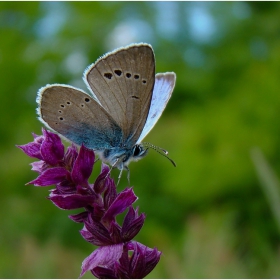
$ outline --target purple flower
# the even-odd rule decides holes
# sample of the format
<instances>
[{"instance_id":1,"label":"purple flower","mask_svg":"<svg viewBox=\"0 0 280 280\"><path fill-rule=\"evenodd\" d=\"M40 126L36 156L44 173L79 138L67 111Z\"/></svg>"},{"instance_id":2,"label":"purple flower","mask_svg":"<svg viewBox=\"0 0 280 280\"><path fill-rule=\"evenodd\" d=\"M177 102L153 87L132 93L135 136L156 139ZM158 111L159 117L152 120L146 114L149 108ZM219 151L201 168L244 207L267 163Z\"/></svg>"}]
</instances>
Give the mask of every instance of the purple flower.
<instances>
[{"instance_id":1,"label":"purple flower","mask_svg":"<svg viewBox=\"0 0 280 280\"><path fill-rule=\"evenodd\" d=\"M73 167L71 174L72 179L75 184L83 186L88 186L88 180L92 172L94 162L95 158L94 152L91 150L86 149L84 146L82 146L79 153L74 162Z\"/></svg>"},{"instance_id":2,"label":"purple flower","mask_svg":"<svg viewBox=\"0 0 280 280\"><path fill-rule=\"evenodd\" d=\"M78 223L83 223L83 227L80 231L83 238L90 243L99 247L88 257L83 261L81 276L87 271L91 271L92 274L98 278L142 278L152 271L160 259L161 252L156 249L151 249L139 243L131 240L136 236L143 226L145 218L144 214L138 214L138 208L134 209L132 204L138 199L132 188L127 188L117 194L115 182L109 176L110 169L107 165L102 164L101 173L92 185L88 181L93 169L95 159L95 155L93 151L88 149L82 145L78 151L77 147L72 144L64 154L64 147L59 136L47 130L43 129L43 136L38 136L33 133L34 141L25 145L17 146L29 156L40 160L32 163L32 170L39 173L38 177L32 181L28 183L37 186L43 186L56 185L51 191L49 198L57 207L68 210L73 209L83 208L82 212L78 214L69 216L69 218ZM117 221L116 217L127 210L121 226Z\"/></svg>"},{"instance_id":3,"label":"purple flower","mask_svg":"<svg viewBox=\"0 0 280 280\"><path fill-rule=\"evenodd\" d=\"M85 238L84 239L93 244L99 246L103 246L126 242L131 240L138 234L144 223L145 217L144 213L138 216L138 210L134 210L131 205L137 198L131 188L123 190L113 201L106 211L104 211L103 216L100 218L94 215L89 215L84 222L84 227L81 231L81 235ZM115 218L116 216L128 208L129 210L124 218L123 227L119 226Z\"/></svg>"},{"instance_id":4,"label":"purple flower","mask_svg":"<svg viewBox=\"0 0 280 280\"><path fill-rule=\"evenodd\" d=\"M70 176L70 173L65 168L61 167L55 167L53 168L49 168L43 171L42 169L42 172L36 179L28 183L28 184L32 184L36 186L48 186L53 184L57 184L59 183L66 178Z\"/></svg>"},{"instance_id":5,"label":"purple flower","mask_svg":"<svg viewBox=\"0 0 280 280\"><path fill-rule=\"evenodd\" d=\"M137 207L135 211L131 205L129 208L129 210L125 217L122 228L122 238L124 241L128 241L135 237L138 233L144 224L145 216L143 213L139 216L138 213L138 209Z\"/></svg>"},{"instance_id":6,"label":"purple flower","mask_svg":"<svg viewBox=\"0 0 280 280\"><path fill-rule=\"evenodd\" d=\"M117 278L126 279L130 279L143 278L151 272L159 261L161 253L155 248L151 249L137 242L133 241L124 244L120 244L105 246L101 247L96 250L88 257L83 261L82 267L82 271L80 276L83 276L86 271L90 270L95 277L99 278L107 278L113 279ZM133 253L130 257L129 251Z\"/></svg>"},{"instance_id":7,"label":"purple flower","mask_svg":"<svg viewBox=\"0 0 280 280\"><path fill-rule=\"evenodd\" d=\"M50 132L44 129L43 131L44 139L42 142L41 149L40 147L40 152L45 162L53 166L57 165L64 155L64 147L58 135Z\"/></svg>"},{"instance_id":8,"label":"purple flower","mask_svg":"<svg viewBox=\"0 0 280 280\"><path fill-rule=\"evenodd\" d=\"M24 151L28 156L43 160L48 164L52 165L53 166L57 164L63 158L64 154L64 147L59 136L55 134L44 129L43 130L43 136L38 136L35 134L33 134L34 140L34 142L29 143L25 145L19 145L18 147Z\"/></svg>"}]
</instances>

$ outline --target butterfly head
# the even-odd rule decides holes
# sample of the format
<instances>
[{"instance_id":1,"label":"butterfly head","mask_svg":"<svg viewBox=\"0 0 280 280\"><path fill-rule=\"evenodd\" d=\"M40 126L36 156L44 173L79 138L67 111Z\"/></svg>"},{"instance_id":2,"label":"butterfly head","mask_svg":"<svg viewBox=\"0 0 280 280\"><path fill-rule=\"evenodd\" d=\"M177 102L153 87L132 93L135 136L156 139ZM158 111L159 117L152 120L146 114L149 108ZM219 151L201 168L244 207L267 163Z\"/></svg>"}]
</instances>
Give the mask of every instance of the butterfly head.
<instances>
[{"instance_id":1,"label":"butterfly head","mask_svg":"<svg viewBox=\"0 0 280 280\"><path fill-rule=\"evenodd\" d=\"M149 149L145 147L141 144L137 144L130 148L125 148L125 147L109 149L105 149L102 151L97 151L101 160L108 163L112 166L119 169L127 168L127 167L131 161L137 161L144 157L147 153Z\"/></svg>"}]
</instances>

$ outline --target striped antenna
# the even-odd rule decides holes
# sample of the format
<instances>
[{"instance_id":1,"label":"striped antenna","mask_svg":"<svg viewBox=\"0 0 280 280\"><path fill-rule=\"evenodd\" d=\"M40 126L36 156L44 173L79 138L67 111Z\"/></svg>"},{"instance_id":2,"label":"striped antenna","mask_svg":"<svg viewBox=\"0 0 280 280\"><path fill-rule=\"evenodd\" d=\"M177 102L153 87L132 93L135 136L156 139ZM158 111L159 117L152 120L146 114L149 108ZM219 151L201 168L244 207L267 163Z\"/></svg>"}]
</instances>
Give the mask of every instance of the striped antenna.
<instances>
[{"instance_id":1,"label":"striped antenna","mask_svg":"<svg viewBox=\"0 0 280 280\"><path fill-rule=\"evenodd\" d=\"M176 163L170 158L166 155L168 155L168 151L160 147L159 147L147 142L144 142L140 144L144 145L142 146L148 149L151 148L157 152L161 155L167 158L174 166L175 167L176 167Z\"/></svg>"}]
</instances>

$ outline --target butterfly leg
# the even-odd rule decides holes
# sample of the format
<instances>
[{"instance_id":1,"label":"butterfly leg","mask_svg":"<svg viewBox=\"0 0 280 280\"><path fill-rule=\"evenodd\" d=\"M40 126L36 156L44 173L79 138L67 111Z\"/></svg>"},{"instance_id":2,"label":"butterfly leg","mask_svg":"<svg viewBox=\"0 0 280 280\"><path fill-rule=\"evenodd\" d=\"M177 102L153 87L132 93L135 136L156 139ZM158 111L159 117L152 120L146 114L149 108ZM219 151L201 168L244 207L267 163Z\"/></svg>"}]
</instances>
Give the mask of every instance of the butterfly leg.
<instances>
[{"instance_id":1,"label":"butterfly leg","mask_svg":"<svg viewBox=\"0 0 280 280\"><path fill-rule=\"evenodd\" d=\"M119 169L120 169L120 172L118 178L117 185L119 184L122 174L124 167L127 171L128 169L128 181L130 184L129 179L129 170L127 166L124 166L124 165L123 161L126 156L124 155L118 158L117 159L112 165L107 175L106 174L106 179L109 174L110 174L112 169L118 166ZM121 162L120 166L117 165L119 165L120 161Z\"/></svg>"},{"instance_id":2,"label":"butterfly leg","mask_svg":"<svg viewBox=\"0 0 280 280\"><path fill-rule=\"evenodd\" d=\"M119 160L120 159L117 159L110 168L110 169L105 178L106 179L108 177L112 170L117 164Z\"/></svg>"},{"instance_id":3,"label":"butterfly leg","mask_svg":"<svg viewBox=\"0 0 280 280\"><path fill-rule=\"evenodd\" d=\"M107 175L106 174L106 179L107 177L111 172L112 169L116 167L119 162L122 161L123 158L121 157L119 158L114 162L109 171ZM118 185L122 174L123 168L123 164L121 168L120 171L121 169L119 176L118 175L118 180L117 185Z\"/></svg>"},{"instance_id":4,"label":"butterfly leg","mask_svg":"<svg viewBox=\"0 0 280 280\"><path fill-rule=\"evenodd\" d=\"M126 165L125 167L127 171L127 178L129 186L130 186L130 171L128 167Z\"/></svg>"},{"instance_id":5,"label":"butterfly leg","mask_svg":"<svg viewBox=\"0 0 280 280\"><path fill-rule=\"evenodd\" d=\"M119 183L122 175L123 169L123 165L122 167L119 174L118 179L117 186Z\"/></svg>"},{"instance_id":6,"label":"butterfly leg","mask_svg":"<svg viewBox=\"0 0 280 280\"><path fill-rule=\"evenodd\" d=\"M117 185L118 185L122 175L123 169L126 169L128 173L127 174L128 185L130 186L130 171L128 167L127 166L123 166L122 164L122 167L118 177L118 180Z\"/></svg>"}]
</instances>

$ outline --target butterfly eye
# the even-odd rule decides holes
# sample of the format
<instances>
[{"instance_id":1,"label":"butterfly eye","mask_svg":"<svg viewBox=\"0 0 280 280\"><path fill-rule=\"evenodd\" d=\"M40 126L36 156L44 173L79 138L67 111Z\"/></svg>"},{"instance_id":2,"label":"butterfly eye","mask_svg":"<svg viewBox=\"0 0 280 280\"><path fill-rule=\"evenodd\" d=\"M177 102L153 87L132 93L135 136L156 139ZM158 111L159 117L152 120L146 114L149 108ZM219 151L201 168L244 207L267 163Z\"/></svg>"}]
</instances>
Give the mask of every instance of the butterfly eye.
<instances>
[{"instance_id":1,"label":"butterfly eye","mask_svg":"<svg viewBox=\"0 0 280 280\"><path fill-rule=\"evenodd\" d=\"M138 144L134 146L133 151L133 157L140 159L140 158L144 157L147 153L148 149L146 149L140 144L139 146Z\"/></svg>"},{"instance_id":2,"label":"butterfly eye","mask_svg":"<svg viewBox=\"0 0 280 280\"><path fill-rule=\"evenodd\" d=\"M141 153L142 149L139 145L135 145L133 152L133 156L137 156Z\"/></svg>"}]
</instances>

